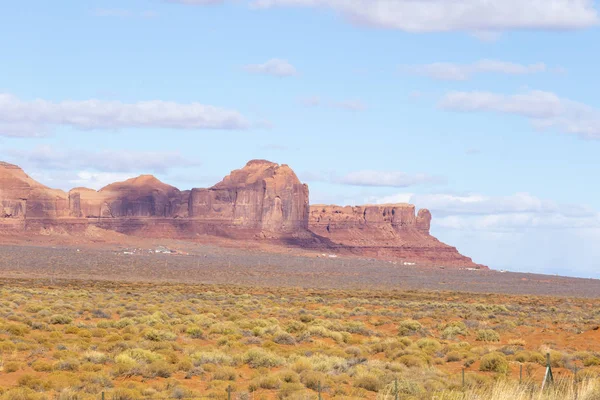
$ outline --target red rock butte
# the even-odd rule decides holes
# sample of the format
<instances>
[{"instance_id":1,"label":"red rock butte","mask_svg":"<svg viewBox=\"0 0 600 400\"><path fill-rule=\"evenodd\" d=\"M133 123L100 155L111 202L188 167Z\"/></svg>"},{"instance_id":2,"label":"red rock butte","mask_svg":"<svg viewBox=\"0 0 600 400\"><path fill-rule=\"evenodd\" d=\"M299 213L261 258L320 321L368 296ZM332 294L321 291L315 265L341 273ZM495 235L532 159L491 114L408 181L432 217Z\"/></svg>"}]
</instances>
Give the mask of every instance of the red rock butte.
<instances>
[{"instance_id":1,"label":"red rock butte","mask_svg":"<svg viewBox=\"0 0 600 400\"><path fill-rule=\"evenodd\" d=\"M367 205L363 206L309 205L309 187L301 182L290 167L263 160L251 160L242 169L235 170L214 186L183 191L162 182L150 174L109 185L99 190L75 188L67 192L49 188L32 179L19 166L0 162L0 234L18 231L33 233L51 227L59 227L70 233L76 233L91 226L142 237L202 240L203 235L212 235L240 241L252 240L265 241L282 246L385 259L410 264L484 268L430 235L431 213L423 208L417 214L414 204Z\"/></svg>"}]
</instances>

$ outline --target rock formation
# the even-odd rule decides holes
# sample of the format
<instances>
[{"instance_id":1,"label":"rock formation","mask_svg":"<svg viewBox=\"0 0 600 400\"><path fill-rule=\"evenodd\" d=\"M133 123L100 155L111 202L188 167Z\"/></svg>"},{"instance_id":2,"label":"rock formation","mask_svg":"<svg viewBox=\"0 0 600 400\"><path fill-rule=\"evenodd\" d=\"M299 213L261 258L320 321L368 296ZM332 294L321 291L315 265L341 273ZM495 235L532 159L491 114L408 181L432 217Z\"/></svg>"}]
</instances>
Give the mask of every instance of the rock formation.
<instances>
[{"instance_id":1,"label":"rock formation","mask_svg":"<svg viewBox=\"0 0 600 400\"><path fill-rule=\"evenodd\" d=\"M303 185L289 166L277 164L262 160L252 160L243 169L235 170L220 182L209 189L192 189L189 200L189 217L193 219L207 219L250 229L256 229L272 232L293 232L307 229L309 206L307 185Z\"/></svg>"},{"instance_id":2,"label":"rock formation","mask_svg":"<svg viewBox=\"0 0 600 400\"><path fill-rule=\"evenodd\" d=\"M415 205L409 204L386 204L382 205L348 206L344 207L332 205L315 205L310 208L309 226L311 231L346 250L359 255L397 260L410 264L416 263L443 266L465 266L482 267L473 263L471 259L462 255L453 247L446 245L430 235L431 212L423 208L415 215Z\"/></svg>"},{"instance_id":3,"label":"rock formation","mask_svg":"<svg viewBox=\"0 0 600 400\"><path fill-rule=\"evenodd\" d=\"M134 235L196 239L199 234L218 235L240 240L267 238L281 245L345 252L365 256L428 264L463 266L476 266L470 259L459 254L457 250L440 242L429 234L431 215L426 209L415 214L415 205L399 204L350 207L309 205L308 187L301 182L290 167L263 160L252 160L241 169L235 170L211 188L183 191L162 182L149 174L109 185L99 190L76 188L67 193L47 187L35 181L17 166L0 162L0 227L34 231L39 228L59 226L67 231L74 231L90 225Z\"/></svg>"}]
</instances>

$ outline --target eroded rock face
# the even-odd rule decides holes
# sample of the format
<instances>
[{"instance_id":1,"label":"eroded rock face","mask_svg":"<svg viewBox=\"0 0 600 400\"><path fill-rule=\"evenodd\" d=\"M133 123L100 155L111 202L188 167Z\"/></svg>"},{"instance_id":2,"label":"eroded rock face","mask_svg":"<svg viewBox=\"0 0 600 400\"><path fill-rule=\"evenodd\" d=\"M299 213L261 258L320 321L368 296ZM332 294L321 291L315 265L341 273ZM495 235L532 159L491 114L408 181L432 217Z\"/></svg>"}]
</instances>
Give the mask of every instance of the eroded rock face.
<instances>
[{"instance_id":1,"label":"eroded rock face","mask_svg":"<svg viewBox=\"0 0 600 400\"><path fill-rule=\"evenodd\" d=\"M255 160L249 162L244 168L233 171L219 183L208 189L193 189L190 195L189 217L196 219L217 220L240 227L275 232L293 232L297 230L306 230L308 226L308 214L309 208L308 187L301 183L293 171L286 165L280 165L262 160Z\"/></svg>"},{"instance_id":2,"label":"eroded rock face","mask_svg":"<svg viewBox=\"0 0 600 400\"><path fill-rule=\"evenodd\" d=\"M75 217L94 218L146 217L173 217L181 213L183 195L178 189L162 182L150 175L144 175L121 182L111 184L97 191L84 188L77 188L69 191L70 214ZM186 212L181 216L186 216Z\"/></svg>"},{"instance_id":3,"label":"eroded rock face","mask_svg":"<svg viewBox=\"0 0 600 400\"><path fill-rule=\"evenodd\" d=\"M425 264L436 264L442 266L458 266L479 267L470 258L462 256L456 249L439 241L430 234L431 213L425 209L421 209L415 216L415 206L410 204L387 204L350 207L315 205L310 207L309 229L316 234L356 254L372 257L398 259L410 265L414 263Z\"/></svg>"},{"instance_id":4,"label":"eroded rock face","mask_svg":"<svg viewBox=\"0 0 600 400\"><path fill-rule=\"evenodd\" d=\"M195 238L199 235L217 235L242 240L261 238L279 239L279 244L329 251L344 251L362 256L375 257L413 262L457 266L477 266L470 259L459 254L456 249L440 242L429 234L431 215L428 210L421 210L415 215L415 206L410 204L394 204L348 207L319 205L310 207L308 187L301 183L290 167L263 160L252 160L241 169L235 170L211 188L183 191L162 182L149 174L109 185L98 191L84 188L75 188L67 193L49 188L35 181L14 165L0 162L0 221L6 229L42 229L56 225L73 232L90 225L135 235L176 238Z\"/></svg>"},{"instance_id":5,"label":"eroded rock face","mask_svg":"<svg viewBox=\"0 0 600 400\"><path fill-rule=\"evenodd\" d=\"M60 190L51 189L37 182L31 178L19 167L8 163L0 162L0 217L5 218L24 219L30 216L36 218L60 218L68 215L69 211L68 204L68 199L66 193Z\"/></svg>"}]
</instances>

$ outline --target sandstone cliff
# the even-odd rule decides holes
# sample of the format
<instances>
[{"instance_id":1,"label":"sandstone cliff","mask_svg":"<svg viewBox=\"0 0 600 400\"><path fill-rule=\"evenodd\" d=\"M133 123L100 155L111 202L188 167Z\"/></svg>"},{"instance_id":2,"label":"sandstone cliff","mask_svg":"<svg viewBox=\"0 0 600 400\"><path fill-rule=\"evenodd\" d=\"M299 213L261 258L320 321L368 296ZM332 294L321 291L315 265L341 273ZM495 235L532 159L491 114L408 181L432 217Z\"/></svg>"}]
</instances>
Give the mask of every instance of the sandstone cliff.
<instances>
[{"instance_id":1,"label":"sandstone cliff","mask_svg":"<svg viewBox=\"0 0 600 400\"><path fill-rule=\"evenodd\" d=\"M321 251L336 251L371 257L376 257L432 265L477 266L470 259L459 254L456 249L440 242L429 234L431 215L426 209L415 214L415 205L405 204L375 205L352 207L328 206L309 206L309 188L301 182L290 167L263 160L253 160L240 169L233 171L220 182L209 188L183 191L162 182L149 174L109 185L99 190L76 188L67 193L44 186L30 177L18 166L0 162L0 228L33 231L57 226L66 231L75 232L91 225L128 234L145 236L196 239L201 235L218 235L240 240L266 238L279 245L311 248Z\"/></svg>"},{"instance_id":2,"label":"sandstone cliff","mask_svg":"<svg viewBox=\"0 0 600 400\"><path fill-rule=\"evenodd\" d=\"M289 166L277 164L263 160L252 160L244 168L234 171L220 182L208 189L192 189L189 201L189 217L195 219L203 219L219 221L245 228L262 230L272 232L293 232L307 229L309 208L308 191L307 185L302 184Z\"/></svg>"},{"instance_id":3,"label":"sandstone cliff","mask_svg":"<svg viewBox=\"0 0 600 400\"><path fill-rule=\"evenodd\" d=\"M481 267L473 263L471 259L462 255L453 247L446 245L430 235L431 212L423 208L415 215L415 205L407 204L387 204L383 205L348 206L344 207L337 206L315 205L310 207L309 227L311 231L335 244L356 254L367 256L394 259L410 264L414 263L450 266L472 266Z\"/></svg>"},{"instance_id":4,"label":"sandstone cliff","mask_svg":"<svg viewBox=\"0 0 600 400\"><path fill-rule=\"evenodd\" d=\"M26 174L17 166L8 163L0 162L0 203L2 206L0 210L0 217L23 220L27 217L36 218L59 218L68 216L68 199L66 193L60 190L51 189L41 184L34 180Z\"/></svg>"}]
</instances>

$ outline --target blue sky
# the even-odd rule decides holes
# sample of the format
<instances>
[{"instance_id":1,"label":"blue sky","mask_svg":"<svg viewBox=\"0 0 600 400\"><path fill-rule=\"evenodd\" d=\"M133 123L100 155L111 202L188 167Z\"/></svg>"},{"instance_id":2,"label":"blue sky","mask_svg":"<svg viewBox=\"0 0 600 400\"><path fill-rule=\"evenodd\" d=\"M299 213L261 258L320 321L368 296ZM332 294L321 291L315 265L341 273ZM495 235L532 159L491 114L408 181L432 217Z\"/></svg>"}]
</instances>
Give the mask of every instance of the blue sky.
<instances>
[{"instance_id":1,"label":"blue sky","mask_svg":"<svg viewBox=\"0 0 600 400\"><path fill-rule=\"evenodd\" d=\"M587 0L453 0L222 0L120 0L46 2L26 1L4 4L0 18L0 159L19 164L31 175L47 185L66 189L80 185L98 188L109 182L149 172L182 189L209 186L250 159L263 158L290 165L311 188L311 203L355 204L406 201L431 209L434 216L432 233L476 260L495 268L599 277L600 199L596 182L600 172L600 107L598 78L599 3Z\"/></svg>"}]
</instances>

